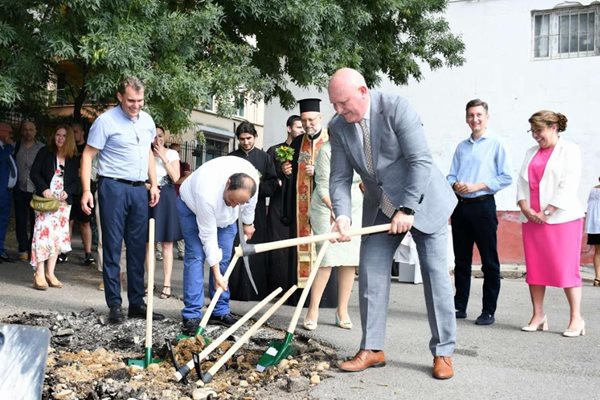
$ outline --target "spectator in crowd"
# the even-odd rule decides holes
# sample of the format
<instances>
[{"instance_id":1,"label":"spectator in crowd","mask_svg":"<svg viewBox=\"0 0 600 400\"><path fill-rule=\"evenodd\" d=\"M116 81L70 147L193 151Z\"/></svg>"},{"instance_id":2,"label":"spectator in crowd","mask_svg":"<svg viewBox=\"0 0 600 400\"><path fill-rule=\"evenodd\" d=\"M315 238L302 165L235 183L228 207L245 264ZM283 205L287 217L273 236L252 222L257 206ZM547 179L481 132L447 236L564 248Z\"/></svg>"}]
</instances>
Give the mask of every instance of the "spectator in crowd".
<instances>
[{"instance_id":1,"label":"spectator in crowd","mask_svg":"<svg viewBox=\"0 0 600 400\"><path fill-rule=\"evenodd\" d=\"M34 184L36 194L48 198L55 198L60 200L60 207L55 211L41 212L35 211L35 223L31 249L31 264L36 270L33 280L33 288L40 290L45 290L49 287L61 288L62 284L55 274L55 267L59 253L65 253L71 250L71 241L69 233L69 216L75 191L79 188L78 177L78 171L79 165L72 127L68 125L58 125L48 142L48 146L39 150L30 171L30 177Z\"/></svg>"},{"instance_id":2,"label":"spectator in crowd","mask_svg":"<svg viewBox=\"0 0 600 400\"><path fill-rule=\"evenodd\" d=\"M22 261L29 261L35 216L30 204L35 188L30 176L31 168L38 152L44 145L40 142L36 140L37 129L35 124L31 121L25 121L21 126L21 135L15 149L15 156L18 173L18 183L14 188L13 194L14 200L16 237L18 242L19 259Z\"/></svg>"},{"instance_id":3,"label":"spectator in crowd","mask_svg":"<svg viewBox=\"0 0 600 400\"><path fill-rule=\"evenodd\" d=\"M338 304L335 317L335 324L344 329L349 329L353 327L348 311L348 305L353 286L356 269L359 263L360 237L356 235L351 241L337 244L329 247L326 252L311 288L310 303L304 321L304 329L313 330L317 328L318 322L319 307L322 295L331 274L332 267L337 267L338 273ZM310 220L314 235L329 233L332 224L335 220L335 215L329 192L329 185L331 150L330 142L326 142L322 147L315 164L315 188L311 199ZM360 176L355 172L352 179L351 194L352 208L352 219L355 227L360 227L362 218L362 195L360 187ZM323 244L318 242L317 247L317 253Z\"/></svg>"},{"instance_id":4,"label":"spectator in crowd","mask_svg":"<svg viewBox=\"0 0 600 400\"><path fill-rule=\"evenodd\" d=\"M351 225L351 190L353 171L358 172L364 185L363 226L369 226L390 223L389 233L373 234L363 238L361 244L359 275L359 297L363 333L359 352L351 359L340 364L341 371L353 372L385 365L384 345L390 286L390 274L394 254L406 232L410 231L417 246L423 278L425 300L431 333L430 350L434 357L432 374L435 379L450 379L454 374L452 356L456 341L456 323L452 298L453 292L447 265L447 222L457 201L445 178L433 163L420 118L404 98L394 94L386 94L368 89L363 76L356 70L344 68L335 72L328 85L329 98L337 114L329 124L331 134L331 160L330 193L336 218L334 230L341 233L340 241L351 240L344 234Z\"/></svg>"},{"instance_id":5,"label":"spectator in crowd","mask_svg":"<svg viewBox=\"0 0 600 400\"><path fill-rule=\"evenodd\" d=\"M148 238L148 204L153 207L158 203L160 196L156 178L156 172L151 144L156 134L155 124L151 116L142 110L144 103L144 85L138 78L128 77L120 83L117 94L119 105L105 112L96 119L90 130L87 144L82 156L81 164L82 208L87 214L91 214L94 203L90 185L92 159L98 154L98 197L102 229L103 253L103 274L106 302L110 310L108 318L110 323L122 323L123 319L119 262L123 241L125 241L127 262L127 290L129 303L128 316L132 318L146 318L147 307L144 303L144 264L146 252L146 241L141 238ZM145 186L146 179L150 182L150 203ZM154 312L152 320L163 320L164 316Z\"/></svg>"},{"instance_id":6,"label":"spectator in crowd","mask_svg":"<svg viewBox=\"0 0 600 400\"><path fill-rule=\"evenodd\" d=\"M84 249L84 265L89 266L96 265L96 261L92 254L92 231L91 222L94 212L87 214L81 209L81 191L79 187L74 196L73 207L71 208L70 221L70 230L72 238L73 226L76 221L80 231ZM86 145L84 127L79 121L72 124L78 155L79 158L84 150ZM68 259L68 254L61 254L59 257L59 262L66 262ZM90 179L90 189L94 195L96 191L96 186Z\"/></svg>"},{"instance_id":7,"label":"spectator in crowd","mask_svg":"<svg viewBox=\"0 0 600 400\"><path fill-rule=\"evenodd\" d=\"M545 287L550 286L563 288L570 307L570 315L568 327L562 334L566 337L576 337L585 334L585 323L581 313L582 282L579 270L584 211L577 196L581 172L581 156L579 147L561 137L560 133L566 131L567 119L563 114L546 110L535 112L529 119L532 137L538 144L527 150L519 175L517 190L517 203L521 211L522 228L526 267L526 280L528 284L533 308L532 316L528 324L521 329L527 332L548 329L548 321L544 308Z\"/></svg>"},{"instance_id":8,"label":"spectator in crowd","mask_svg":"<svg viewBox=\"0 0 600 400\"><path fill-rule=\"evenodd\" d=\"M253 124L247 121L243 121L237 127L235 133L239 143L239 148L229 154L249 161L259 173L260 181L254 223L255 231L252 238L249 242L254 244L267 242L267 210L266 199L274 194L277 184L277 176L272 158L261 149L256 148L255 143L258 134ZM245 269L244 260L239 260L229 279L230 299L243 301L260 300L272 292L268 290L269 270L267 266L268 256L265 252L247 257L249 271ZM258 293L254 292L249 274L251 274L257 289Z\"/></svg>"},{"instance_id":9,"label":"spectator in crowd","mask_svg":"<svg viewBox=\"0 0 600 400\"><path fill-rule=\"evenodd\" d=\"M476 244L482 259L483 285L482 311L474 323L478 325L489 325L495 323L495 313L501 284L500 265L497 249L497 228L498 222L496 212L495 193L511 184L512 180L506 149L502 141L488 133L488 104L480 99L473 99L466 104L466 121L471 131L468 138L460 142L455 151L447 180L455 192L458 199L458 204L453 213L451 219L455 265L454 273L456 292L454 299L457 318L465 318L470 291L473 248Z\"/></svg>"},{"instance_id":10,"label":"spectator in crowd","mask_svg":"<svg viewBox=\"0 0 600 400\"><path fill-rule=\"evenodd\" d=\"M267 234L269 242L288 239L290 238L290 226L282 221L283 216L285 185L289 184L289 180L285 176L282 169L283 161L277 158L277 149L290 147L293 140L304 133L304 129L299 115L292 115L287 120L286 124L287 136L285 141L270 147L267 152L272 158L274 162L278 179L278 185L275 191L269 200L267 220ZM273 290L283 283L288 284L288 277L292 269L291 265L295 256L291 254L296 252L296 248L284 248L267 252L268 284L269 290Z\"/></svg>"},{"instance_id":11,"label":"spectator in crowd","mask_svg":"<svg viewBox=\"0 0 600 400\"><path fill-rule=\"evenodd\" d=\"M600 185L597 185L592 188L589 195L586 217L586 222L587 244L594 247L594 251L593 262L595 274L595 278L593 282L593 286L600 287Z\"/></svg>"},{"instance_id":12,"label":"spectator in crowd","mask_svg":"<svg viewBox=\"0 0 600 400\"><path fill-rule=\"evenodd\" d=\"M184 269L183 275L184 307L182 311L183 325L183 332L191 336L196 333L202 316L201 310L204 305L204 263L208 264L210 269L209 286L209 293L212 298L218 286L222 291L208 323L232 326L237 320L230 314L228 282L223 278L230 261L234 242L237 232L236 220L241 217L243 225L243 233L250 240L254 232L254 213L258 196L259 177L255 168L247 161L237 157L226 156L210 160L192 173L183 183L180 189L180 197L177 201L177 207L185 244Z\"/></svg>"},{"instance_id":13,"label":"spectator in crowd","mask_svg":"<svg viewBox=\"0 0 600 400\"><path fill-rule=\"evenodd\" d=\"M10 216L11 191L17 183L17 166L13 157L14 147L14 142L12 137L13 129L8 123L0 123L0 263L5 262L15 262L6 252L4 244Z\"/></svg>"},{"instance_id":14,"label":"spectator in crowd","mask_svg":"<svg viewBox=\"0 0 600 400\"><path fill-rule=\"evenodd\" d=\"M189 163L182 157L181 152L181 147L179 143L172 143L170 146L171 149L177 151L179 155L180 159L180 177L178 181L174 185L177 196L179 196L179 189L184 180L191 174L191 167ZM176 242L177 252L177 257L180 261L184 259L184 243L183 239Z\"/></svg>"},{"instance_id":15,"label":"spectator in crowd","mask_svg":"<svg viewBox=\"0 0 600 400\"><path fill-rule=\"evenodd\" d=\"M163 286L159 298L166 299L171 296L171 279L173 264L173 243L182 238L176 206L176 201L177 197L173 183L178 181L180 177L179 165L179 154L174 150L165 148L165 132L162 127L156 126L156 136L152 145L152 149L155 159L156 177L161 195L161 201L154 207L149 209L150 217L155 219L155 240L162 242L163 270Z\"/></svg>"}]
</instances>

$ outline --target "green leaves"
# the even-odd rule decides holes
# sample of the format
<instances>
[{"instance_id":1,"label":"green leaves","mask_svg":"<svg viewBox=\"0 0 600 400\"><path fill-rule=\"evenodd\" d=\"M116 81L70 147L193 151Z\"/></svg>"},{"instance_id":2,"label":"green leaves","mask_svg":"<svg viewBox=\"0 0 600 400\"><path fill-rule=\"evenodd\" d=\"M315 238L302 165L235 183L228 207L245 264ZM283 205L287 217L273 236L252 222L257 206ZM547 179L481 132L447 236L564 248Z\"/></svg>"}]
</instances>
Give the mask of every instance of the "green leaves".
<instances>
[{"instance_id":1,"label":"green leaves","mask_svg":"<svg viewBox=\"0 0 600 400\"><path fill-rule=\"evenodd\" d=\"M276 160L282 163L290 161L290 163L293 159L293 157L295 150L291 147L282 145L282 146L277 147L275 150Z\"/></svg>"},{"instance_id":2,"label":"green leaves","mask_svg":"<svg viewBox=\"0 0 600 400\"><path fill-rule=\"evenodd\" d=\"M136 0L24 0L18 1L0 0L0 107L17 109L46 108L53 104L40 101L47 98L47 87L59 80L63 84L66 102L75 104L77 114L85 102L99 108L113 102L118 82L125 75L137 75L146 82L146 105L157 122L175 133L190 126L189 116L192 109L202 107L208 98L215 97L219 113L232 114L235 108L234 101L242 92L247 101L270 101L277 98L284 107L291 108L296 104L288 85L326 87L329 76L338 68L348 66L360 70L372 87L377 84L383 71L397 84L406 83L410 78L421 79L423 66L432 69L462 65L464 46L460 38L452 34L442 14L446 6L446 0Z\"/></svg>"}]
</instances>

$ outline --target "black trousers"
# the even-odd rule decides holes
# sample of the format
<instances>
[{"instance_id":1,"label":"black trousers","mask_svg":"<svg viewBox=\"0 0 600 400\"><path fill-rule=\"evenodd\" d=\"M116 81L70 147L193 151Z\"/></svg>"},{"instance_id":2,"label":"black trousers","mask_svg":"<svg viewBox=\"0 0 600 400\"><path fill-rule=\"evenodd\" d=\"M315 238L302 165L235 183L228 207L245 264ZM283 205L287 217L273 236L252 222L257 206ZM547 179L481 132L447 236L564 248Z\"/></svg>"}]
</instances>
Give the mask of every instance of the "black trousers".
<instances>
[{"instance_id":1,"label":"black trousers","mask_svg":"<svg viewBox=\"0 0 600 400\"><path fill-rule=\"evenodd\" d=\"M13 194L15 213L15 219L16 235L18 243L19 252L29 252L31 248L31 244L35 220L34 210L30 207L30 203L33 193L22 191L16 187L14 188Z\"/></svg>"},{"instance_id":2,"label":"black trousers","mask_svg":"<svg viewBox=\"0 0 600 400\"><path fill-rule=\"evenodd\" d=\"M484 278L483 287L482 313L494 314L497 306L497 301L500 289L500 266L497 248L497 228L498 222L496 212L496 206L494 197L490 196L483 200L459 201L451 217L451 221L455 262L455 282L456 292L454 300L456 310L466 311L470 292L473 249L474 244L476 244L482 260L482 270Z\"/></svg>"}]
</instances>

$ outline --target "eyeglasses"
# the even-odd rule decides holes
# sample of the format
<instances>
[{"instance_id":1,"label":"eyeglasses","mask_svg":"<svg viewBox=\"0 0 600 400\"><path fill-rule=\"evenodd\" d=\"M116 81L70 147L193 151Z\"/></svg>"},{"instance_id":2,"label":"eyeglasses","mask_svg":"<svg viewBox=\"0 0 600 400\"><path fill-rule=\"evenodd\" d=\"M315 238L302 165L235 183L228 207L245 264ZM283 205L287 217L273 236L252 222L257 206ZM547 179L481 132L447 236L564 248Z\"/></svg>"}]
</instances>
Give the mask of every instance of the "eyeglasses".
<instances>
[{"instance_id":1,"label":"eyeglasses","mask_svg":"<svg viewBox=\"0 0 600 400\"><path fill-rule=\"evenodd\" d=\"M63 177L64 175L64 165L60 165L59 163L57 170L56 168L55 174L59 177Z\"/></svg>"}]
</instances>

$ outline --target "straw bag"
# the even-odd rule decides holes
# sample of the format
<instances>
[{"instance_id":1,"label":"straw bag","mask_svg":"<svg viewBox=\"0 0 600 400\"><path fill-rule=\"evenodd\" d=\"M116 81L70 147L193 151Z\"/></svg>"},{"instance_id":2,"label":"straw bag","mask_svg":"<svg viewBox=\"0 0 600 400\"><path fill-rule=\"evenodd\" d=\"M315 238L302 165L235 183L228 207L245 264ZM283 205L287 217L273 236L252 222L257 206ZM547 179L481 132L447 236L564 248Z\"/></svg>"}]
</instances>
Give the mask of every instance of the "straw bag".
<instances>
[{"instance_id":1,"label":"straw bag","mask_svg":"<svg viewBox=\"0 0 600 400\"><path fill-rule=\"evenodd\" d=\"M31 208L37 211L42 212L53 212L58 210L60 206L60 201L55 198L47 198L34 194L30 203Z\"/></svg>"}]
</instances>

